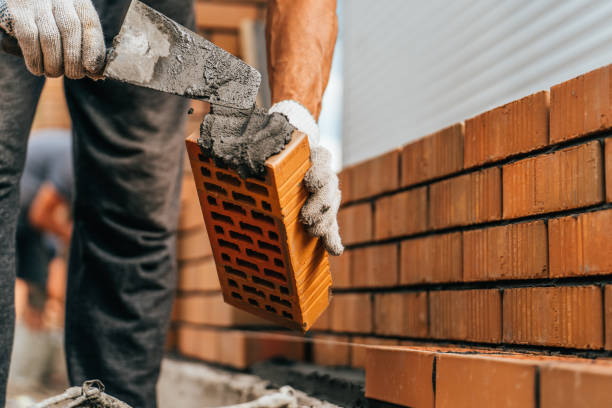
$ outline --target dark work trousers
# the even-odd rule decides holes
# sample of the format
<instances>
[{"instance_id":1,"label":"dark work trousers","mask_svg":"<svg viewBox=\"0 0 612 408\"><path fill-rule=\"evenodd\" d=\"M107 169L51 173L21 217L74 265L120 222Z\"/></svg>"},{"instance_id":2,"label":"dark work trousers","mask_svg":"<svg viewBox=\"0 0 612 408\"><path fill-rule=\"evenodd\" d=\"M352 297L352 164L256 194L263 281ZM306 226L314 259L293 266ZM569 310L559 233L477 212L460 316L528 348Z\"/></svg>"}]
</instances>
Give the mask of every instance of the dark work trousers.
<instances>
[{"instance_id":1,"label":"dark work trousers","mask_svg":"<svg viewBox=\"0 0 612 408\"><path fill-rule=\"evenodd\" d=\"M65 81L65 90L73 124L75 185L74 228L69 267L66 315L66 354L71 385L80 385L84 380L97 378L103 381L107 392L136 408L156 407L155 389L169 323L176 272L175 250L184 149L185 123L188 101L182 98L108 80L96 82L85 79ZM5 393L14 329L15 238L19 207L18 185L24 165L28 135L44 79L29 74L21 58L0 54L0 408L5 406ZM145 0L149 5L188 27L194 25L192 0ZM108 40L114 35L106 29L116 24L120 0L94 0Z\"/></svg>"}]
</instances>

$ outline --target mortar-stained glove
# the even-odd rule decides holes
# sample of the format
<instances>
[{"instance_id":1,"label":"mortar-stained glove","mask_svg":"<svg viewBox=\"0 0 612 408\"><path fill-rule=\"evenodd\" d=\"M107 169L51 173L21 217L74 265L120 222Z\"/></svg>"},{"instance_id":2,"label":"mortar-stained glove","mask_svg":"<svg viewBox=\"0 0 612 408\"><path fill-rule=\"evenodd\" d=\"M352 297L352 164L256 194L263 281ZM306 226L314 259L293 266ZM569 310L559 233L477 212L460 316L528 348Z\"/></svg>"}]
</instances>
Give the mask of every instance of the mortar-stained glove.
<instances>
[{"instance_id":1,"label":"mortar-stained glove","mask_svg":"<svg viewBox=\"0 0 612 408\"><path fill-rule=\"evenodd\" d=\"M57 77L63 74L72 79L80 79L86 75L95 78L99 77L104 66L105 58L105 47L104 38L99 17L90 0L0 0L0 11L2 11L2 2L6 1L4 12L10 15L1 17L5 21L9 21L9 26L18 42L24 57L28 70L35 75L45 75L51 77Z\"/></svg>"},{"instance_id":2,"label":"mortar-stained glove","mask_svg":"<svg viewBox=\"0 0 612 408\"><path fill-rule=\"evenodd\" d=\"M344 249L339 233L337 215L341 200L338 178L331 166L331 153L322 146L318 146L319 138L319 130L315 120L307 109L296 101L286 100L275 104L270 108L269 113L279 112L285 115L293 126L308 136L311 149L311 168L306 172L303 182L310 194L300 213L300 219L310 234L320 238L329 253L336 256L341 255Z\"/></svg>"}]
</instances>

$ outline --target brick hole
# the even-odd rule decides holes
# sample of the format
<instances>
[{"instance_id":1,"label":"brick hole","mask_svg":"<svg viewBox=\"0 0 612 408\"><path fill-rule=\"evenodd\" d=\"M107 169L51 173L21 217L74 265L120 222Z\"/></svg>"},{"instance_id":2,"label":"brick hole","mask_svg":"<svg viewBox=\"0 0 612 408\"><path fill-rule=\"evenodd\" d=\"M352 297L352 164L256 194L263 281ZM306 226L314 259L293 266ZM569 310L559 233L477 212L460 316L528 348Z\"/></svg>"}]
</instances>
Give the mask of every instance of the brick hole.
<instances>
[{"instance_id":1,"label":"brick hole","mask_svg":"<svg viewBox=\"0 0 612 408\"><path fill-rule=\"evenodd\" d=\"M293 319L293 317L291 313L284 311L282 311L282 312L283 317L290 318L288 319Z\"/></svg>"},{"instance_id":2,"label":"brick hole","mask_svg":"<svg viewBox=\"0 0 612 408\"><path fill-rule=\"evenodd\" d=\"M260 278L256 276L252 276L252 279L254 283L262 285L268 287L272 289L275 289L275 284L267 280ZM270 295L273 296L275 295Z\"/></svg>"},{"instance_id":3,"label":"brick hole","mask_svg":"<svg viewBox=\"0 0 612 408\"><path fill-rule=\"evenodd\" d=\"M225 210L237 213L244 215L246 215L246 211L240 206L229 202L223 201L223 207Z\"/></svg>"},{"instance_id":4,"label":"brick hole","mask_svg":"<svg viewBox=\"0 0 612 408\"><path fill-rule=\"evenodd\" d=\"M236 192L232 192L232 196L236 201L240 201L251 205L256 205L256 202L254 198L250 196Z\"/></svg>"},{"instance_id":5,"label":"brick hole","mask_svg":"<svg viewBox=\"0 0 612 408\"><path fill-rule=\"evenodd\" d=\"M220 181L230 184L237 187L241 186L241 182L238 178L231 175L216 171L216 178Z\"/></svg>"},{"instance_id":6,"label":"brick hole","mask_svg":"<svg viewBox=\"0 0 612 408\"><path fill-rule=\"evenodd\" d=\"M231 261L231 257L227 254L226 253L222 253L221 256L223 260L229 262Z\"/></svg>"},{"instance_id":7,"label":"brick hole","mask_svg":"<svg viewBox=\"0 0 612 408\"><path fill-rule=\"evenodd\" d=\"M247 278L247 274L244 272L234 268L230 266L224 266L226 273L234 275L242 278L245 279Z\"/></svg>"},{"instance_id":8,"label":"brick hole","mask_svg":"<svg viewBox=\"0 0 612 408\"><path fill-rule=\"evenodd\" d=\"M209 195L208 197L207 195L207 202L212 205L217 205L217 201L214 197Z\"/></svg>"},{"instance_id":9,"label":"brick hole","mask_svg":"<svg viewBox=\"0 0 612 408\"><path fill-rule=\"evenodd\" d=\"M271 225L274 225L274 219L271 217L256 211L252 210L251 212L254 219L262 221L267 223Z\"/></svg>"},{"instance_id":10,"label":"brick hole","mask_svg":"<svg viewBox=\"0 0 612 408\"><path fill-rule=\"evenodd\" d=\"M236 244L222 239L218 239L218 241L219 245L223 247L232 249L236 251L240 252L240 247Z\"/></svg>"},{"instance_id":11,"label":"brick hole","mask_svg":"<svg viewBox=\"0 0 612 408\"><path fill-rule=\"evenodd\" d=\"M201 166L200 170L201 170L202 175L206 177L210 177L211 176L211 172L207 167Z\"/></svg>"},{"instance_id":12,"label":"brick hole","mask_svg":"<svg viewBox=\"0 0 612 408\"><path fill-rule=\"evenodd\" d=\"M256 175L252 176L253 179L258 180L264 182L266 181L265 175L265 171L264 169L264 174L260 175Z\"/></svg>"},{"instance_id":13,"label":"brick hole","mask_svg":"<svg viewBox=\"0 0 612 408\"><path fill-rule=\"evenodd\" d=\"M217 234L224 234L224 230L221 226L216 225L215 224L214 229Z\"/></svg>"},{"instance_id":14,"label":"brick hole","mask_svg":"<svg viewBox=\"0 0 612 408\"><path fill-rule=\"evenodd\" d=\"M254 294L262 298L265 298L265 294L261 291L259 291L254 287L248 285L244 285L243 283L243 288L245 292L249 293Z\"/></svg>"},{"instance_id":15,"label":"brick hole","mask_svg":"<svg viewBox=\"0 0 612 408\"><path fill-rule=\"evenodd\" d=\"M270 238L271 239L277 241L279 240L279 236L276 232L270 231L269 230L268 235Z\"/></svg>"},{"instance_id":16,"label":"brick hole","mask_svg":"<svg viewBox=\"0 0 612 408\"><path fill-rule=\"evenodd\" d=\"M274 259L274 264L279 267L283 268L284 266L284 265L283 261L277 258Z\"/></svg>"},{"instance_id":17,"label":"brick hole","mask_svg":"<svg viewBox=\"0 0 612 408\"><path fill-rule=\"evenodd\" d=\"M275 295L270 295L270 299L271 301L282 305L287 307L291 307L291 303L290 302Z\"/></svg>"},{"instance_id":18,"label":"brick hole","mask_svg":"<svg viewBox=\"0 0 612 408\"><path fill-rule=\"evenodd\" d=\"M231 296L238 299L242 300L243 299L241 295L240 294L235 292L231 292Z\"/></svg>"},{"instance_id":19,"label":"brick hole","mask_svg":"<svg viewBox=\"0 0 612 408\"><path fill-rule=\"evenodd\" d=\"M280 289L281 293L288 295L289 294L289 290L288 288L284 286L280 286Z\"/></svg>"},{"instance_id":20,"label":"brick hole","mask_svg":"<svg viewBox=\"0 0 612 408\"><path fill-rule=\"evenodd\" d=\"M271 306L267 305L265 305L265 309L270 312L275 313L277 313L276 309Z\"/></svg>"},{"instance_id":21,"label":"brick hole","mask_svg":"<svg viewBox=\"0 0 612 408\"><path fill-rule=\"evenodd\" d=\"M261 260L268 261L269 259L269 257L267 255L257 251L247 248L246 251L247 255Z\"/></svg>"},{"instance_id":22,"label":"brick hole","mask_svg":"<svg viewBox=\"0 0 612 408\"><path fill-rule=\"evenodd\" d=\"M241 229L248 230L263 235L263 232L261 228L257 226L248 223L242 222L240 222L240 225Z\"/></svg>"},{"instance_id":23,"label":"brick hole","mask_svg":"<svg viewBox=\"0 0 612 408\"><path fill-rule=\"evenodd\" d=\"M264 268L264 274L267 276L275 278L284 281L282 282L286 282L286 277L282 274L273 270L266 268Z\"/></svg>"},{"instance_id":24,"label":"brick hole","mask_svg":"<svg viewBox=\"0 0 612 408\"><path fill-rule=\"evenodd\" d=\"M268 211L272 211L272 209L271 204L267 202L262 200L261 205L262 203L262 208Z\"/></svg>"},{"instance_id":25,"label":"brick hole","mask_svg":"<svg viewBox=\"0 0 612 408\"><path fill-rule=\"evenodd\" d=\"M263 195L268 196L268 192L267 188L258 184L249 182L247 180L246 184L246 188L250 191L259 194Z\"/></svg>"},{"instance_id":26,"label":"brick hole","mask_svg":"<svg viewBox=\"0 0 612 408\"><path fill-rule=\"evenodd\" d=\"M260 240L258 240L258 244L261 249L265 249L273 251L279 254L281 253L281 251L279 247Z\"/></svg>"},{"instance_id":27,"label":"brick hole","mask_svg":"<svg viewBox=\"0 0 612 408\"><path fill-rule=\"evenodd\" d=\"M236 258L236 263L239 265L253 270L259 272L259 267L255 264L239 258Z\"/></svg>"},{"instance_id":28,"label":"brick hole","mask_svg":"<svg viewBox=\"0 0 612 408\"><path fill-rule=\"evenodd\" d=\"M250 298L248 298L248 303L255 306L259 307L259 303L254 299Z\"/></svg>"},{"instance_id":29,"label":"brick hole","mask_svg":"<svg viewBox=\"0 0 612 408\"><path fill-rule=\"evenodd\" d=\"M227 191L222 187L216 184L207 182L204 182L204 187L208 190L215 192L216 192L223 195L227 195Z\"/></svg>"},{"instance_id":30,"label":"brick hole","mask_svg":"<svg viewBox=\"0 0 612 408\"><path fill-rule=\"evenodd\" d=\"M236 281L232 279L228 279L228 282L229 286L237 288L239 287Z\"/></svg>"},{"instance_id":31,"label":"brick hole","mask_svg":"<svg viewBox=\"0 0 612 408\"><path fill-rule=\"evenodd\" d=\"M239 233L234 231L230 231L229 233L232 238L243 241L243 242L252 243L253 243L253 240L247 235Z\"/></svg>"},{"instance_id":32,"label":"brick hole","mask_svg":"<svg viewBox=\"0 0 612 408\"><path fill-rule=\"evenodd\" d=\"M221 161L215 161L216 168L217 167L225 170L229 168L228 165L227 165Z\"/></svg>"},{"instance_id":33,"label":"brick hole","mask_svg":"<svg viewBox=\"0 0 612 408\"><path fill-rule=\"evenodd\" d=\"M211 211L212 218L215 220L222 221L232 225L234 225L234 223L231 217L221 214L218 213L213 211L212 213Z\"/></svg>"},{"instance_id":34,"label":"brick hole","mask_svg":"<svg viewBox=\"0 0 612 408\"><path fill-rule=\"evenodd\" d=\"M198 154L198 160L201 162L206 163L210 163L210 159L209 158L204 156L205 155L201 154L202 153Z\"/></svg>"}]
</instances>

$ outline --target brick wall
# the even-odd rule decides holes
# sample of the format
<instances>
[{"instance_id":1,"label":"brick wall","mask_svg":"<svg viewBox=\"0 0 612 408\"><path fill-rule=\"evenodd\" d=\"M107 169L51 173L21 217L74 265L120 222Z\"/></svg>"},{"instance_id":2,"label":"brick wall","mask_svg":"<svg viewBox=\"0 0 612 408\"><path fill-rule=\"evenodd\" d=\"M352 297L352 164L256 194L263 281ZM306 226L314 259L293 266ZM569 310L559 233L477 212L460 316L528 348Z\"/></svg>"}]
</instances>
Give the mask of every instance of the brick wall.
<instances>
[{"instance_id":1,"label":"brick wall","mask_svg":"<svg viewBox=\"0 0 612 408\"><path fill-rule=\"evenodd\" d=\"M335 293L331 305L306 336L293 335L222 304L210 249L207 243L190 175L186 175L179 247L179 291L169 345L181 354L205 361L241 368L275 355L327 365L351 366L366 369L366 395L374 400L410 407L603 407L611 401L612 357L612 100L610 65L466 120L370 160L344 169L339 175L344 196L339 218L346 251L341 257L331 259Z\"/></svg>"}]
</instances>

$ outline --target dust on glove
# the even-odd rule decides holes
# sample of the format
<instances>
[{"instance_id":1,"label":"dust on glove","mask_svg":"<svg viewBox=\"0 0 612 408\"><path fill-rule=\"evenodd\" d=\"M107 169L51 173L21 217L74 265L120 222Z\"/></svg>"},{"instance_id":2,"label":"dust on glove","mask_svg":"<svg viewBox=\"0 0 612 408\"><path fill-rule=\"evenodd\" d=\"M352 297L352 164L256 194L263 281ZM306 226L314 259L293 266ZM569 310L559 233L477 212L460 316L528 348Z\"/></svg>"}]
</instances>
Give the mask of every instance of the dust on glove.
<instances>
[{"instance_id":1,"label":"dust on glove","mask_svg":"<svg viewBox=\"0 0 612 408\"><path fill-rule=\"evenodd\" d=\"M72 79L79 79L87 76L98 78L103 69L105 60L105 44L99 17L90 0L6 0L6 9L10 15L11 24L25 60L28 70L35 75L45 75L51 77L57 77L63 74Z\"/></svg>"},{"instance_id":2,"label":"dust on glove","mask_svg":"<svg viewBox=\"0 0 612 408\"><path fill-rule=\"evenodd\" d=\"M303 184L310 194L300 213L300 220L311 235L321 238L324 246L331 255L340 256L344 249L339 233L337 215L341 200L341 195L338 178L331 166L331 153L322 146L318 146L319 138L319 131L318 126L312 115L303 105L293 100L283 100L270 107L269 113L281 113L287 117L290 124L308 136L311 149L311 168L305 173Z\"/></svg>"}]
</instances>

